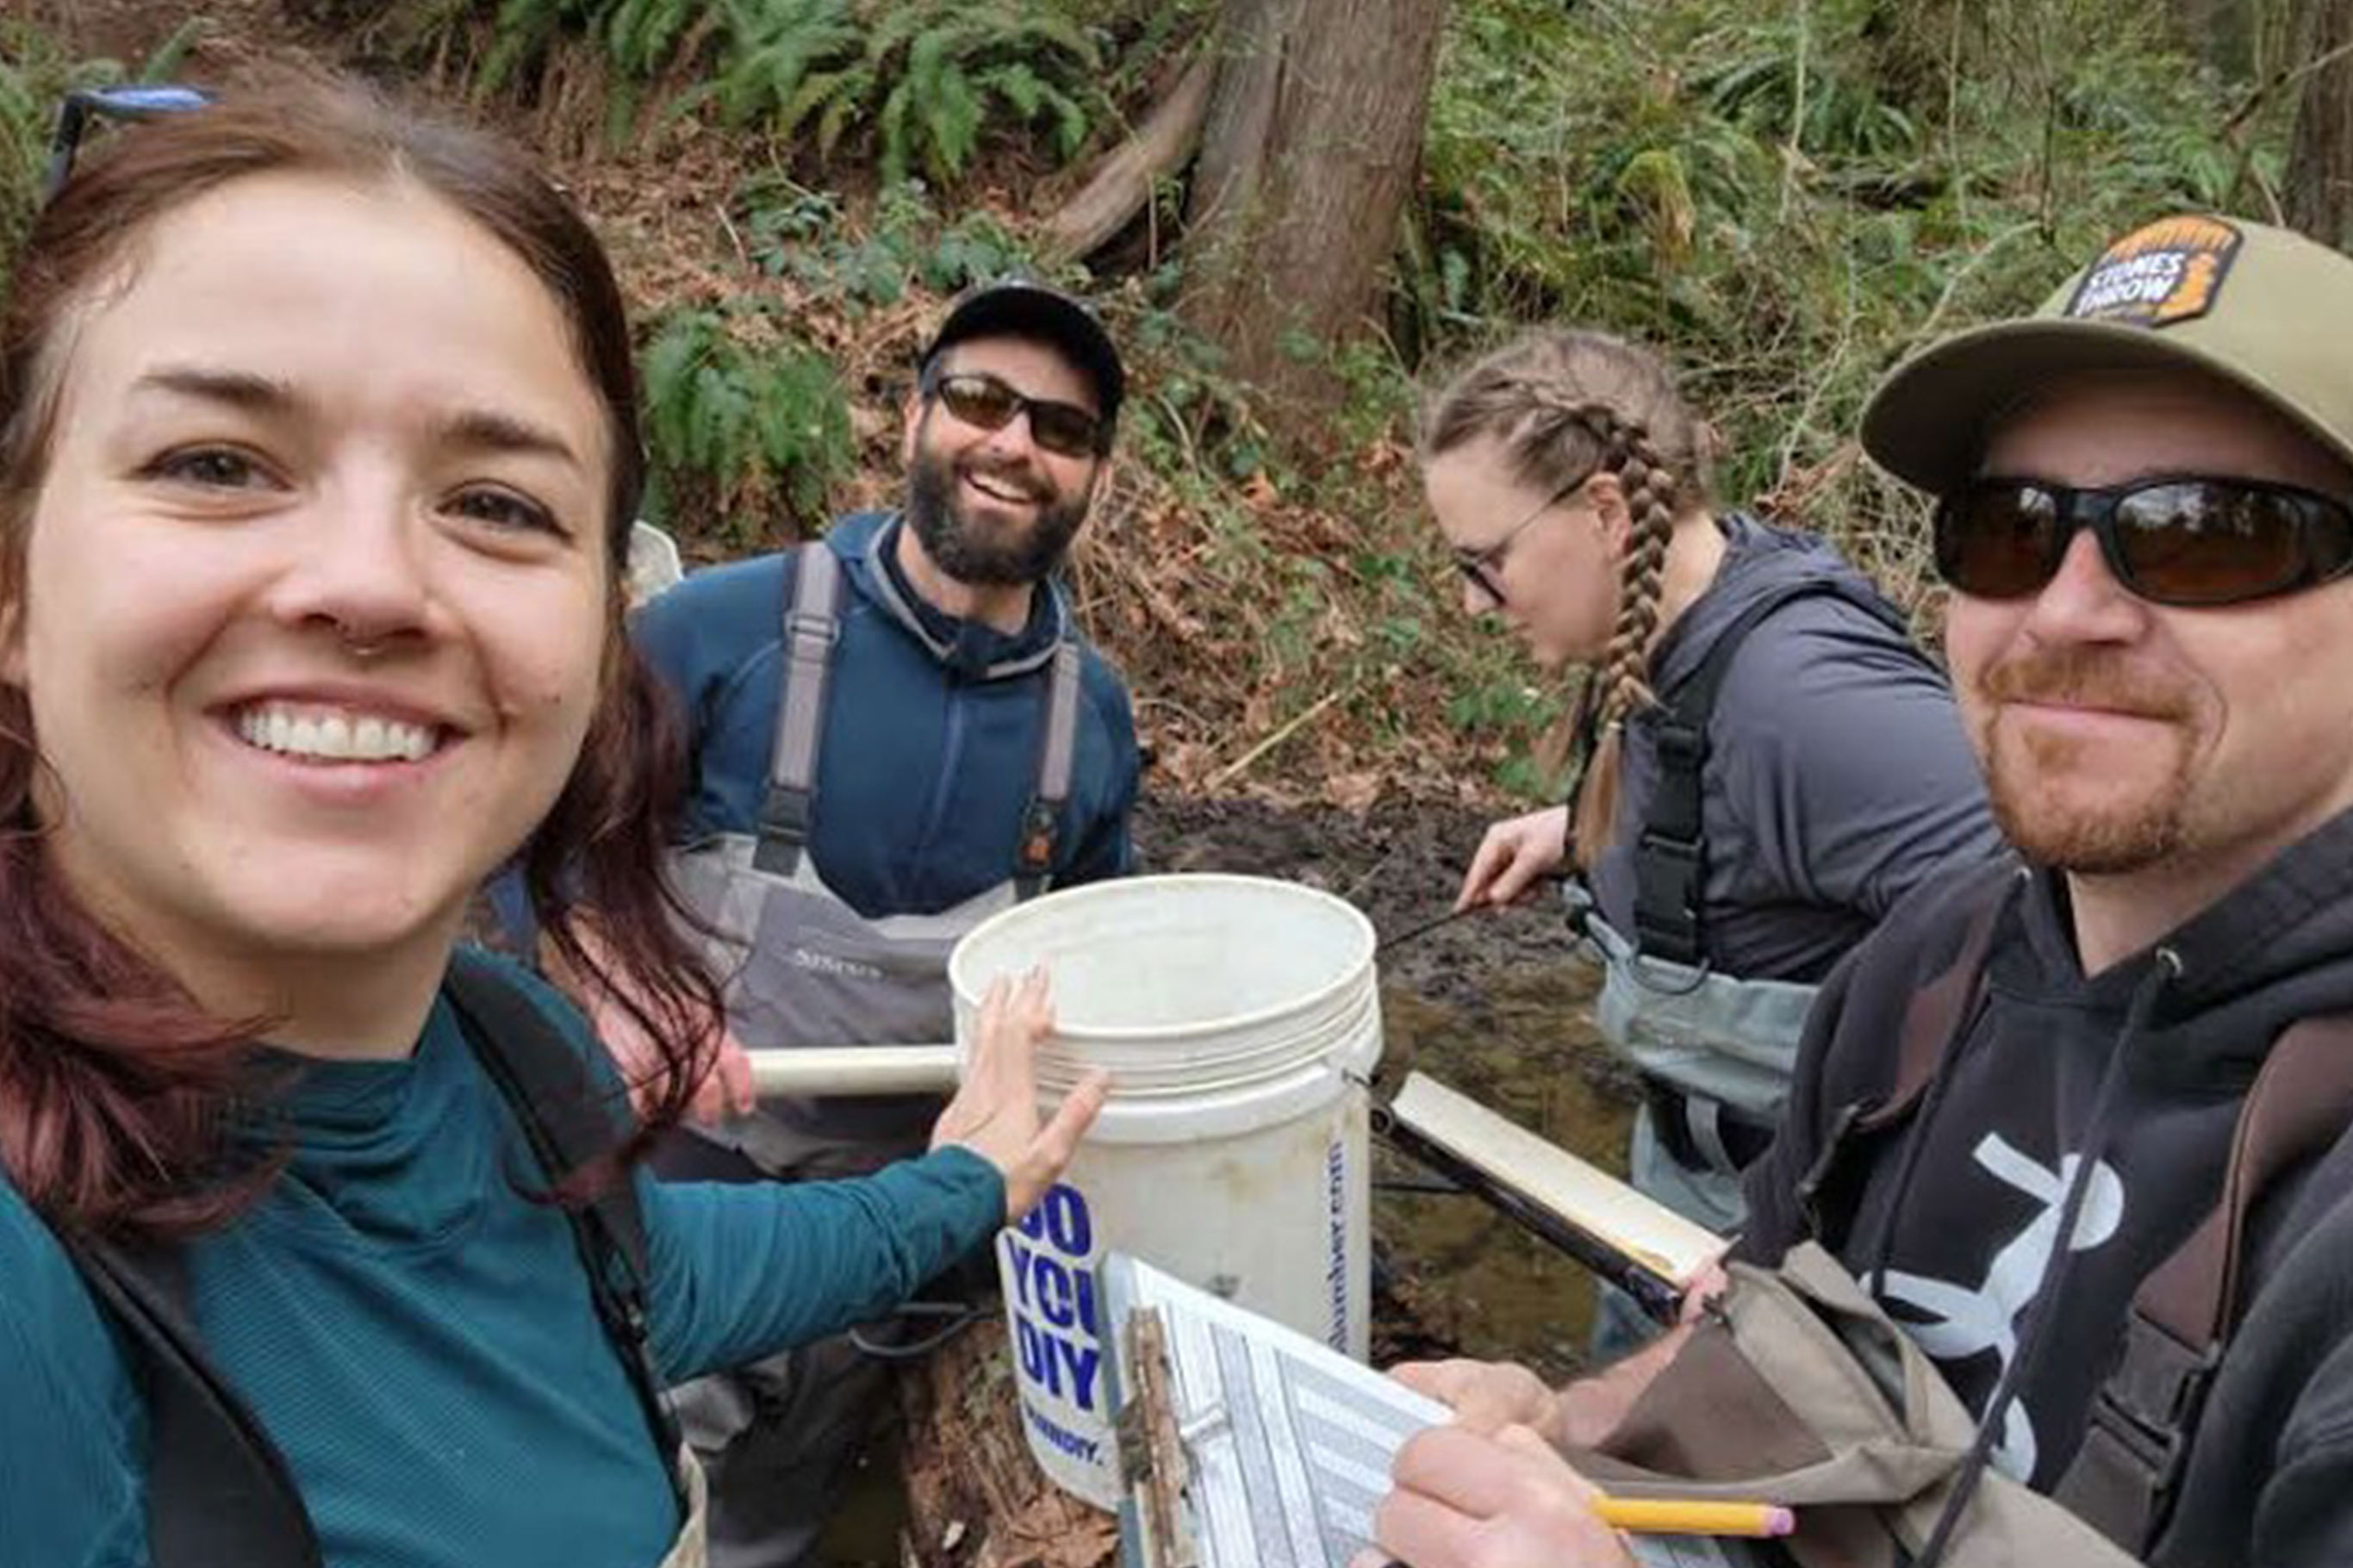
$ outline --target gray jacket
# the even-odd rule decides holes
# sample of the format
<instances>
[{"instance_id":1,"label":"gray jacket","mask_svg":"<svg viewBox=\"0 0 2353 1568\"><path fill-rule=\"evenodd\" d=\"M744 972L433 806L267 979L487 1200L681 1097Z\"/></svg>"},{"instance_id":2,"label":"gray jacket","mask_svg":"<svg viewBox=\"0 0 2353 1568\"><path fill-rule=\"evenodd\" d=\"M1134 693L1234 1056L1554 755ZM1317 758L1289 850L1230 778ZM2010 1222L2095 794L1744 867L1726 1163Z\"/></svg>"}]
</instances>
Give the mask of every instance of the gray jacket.
<instances>
[{"instance_id":1,"label":"gray jacket","mask_svg":"<svg viewBox=\"0 0 2353 1568\"><path fill-rule=\"evenodd\" d=\"M1710 858L1702 903L1707 959L1715 971L1742 978L1816 982L1910 889L1943 865L1991 856L2001 845L1945 679L1900 630L1845 596L1820 593L1788 602L1755 626L1732 658L1711 718L1702 814ZM1720 521L1730 545L1714 584L1677 619L1651 657L1653 689L1663 705L1696 673L1718 637L1754 601L1801 578L1837 575L1860 597L1877 597L1869 583L1820 538L1735 514ZM1602 916L1621 933L1634 931L1634 849L1659 779L1657 709L1629 721L1614 842L1589 879Z\"/></svg>"}]
</instances>

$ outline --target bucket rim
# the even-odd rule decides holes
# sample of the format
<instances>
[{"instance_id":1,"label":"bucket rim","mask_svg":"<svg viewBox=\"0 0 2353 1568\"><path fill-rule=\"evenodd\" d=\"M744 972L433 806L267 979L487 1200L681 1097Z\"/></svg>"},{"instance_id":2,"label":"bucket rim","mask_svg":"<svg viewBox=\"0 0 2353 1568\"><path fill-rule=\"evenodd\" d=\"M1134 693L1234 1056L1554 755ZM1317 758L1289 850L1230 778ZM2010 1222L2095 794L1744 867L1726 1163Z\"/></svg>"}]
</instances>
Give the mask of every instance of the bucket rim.
<instances>
[{"instance_id":1,"label":"bucket rim","mask_svg":"<svg viewBox=\"0 0 2353 1568\"><path fill-rule=\"evenodd\" d=\"M1378 988L1374 965L1378 940L1369 917L1355 904L1330 892L1282 879L1234 873L1174 872L1110 879L1053 892L997 912L965 934L952 948L947 966L952 993L959 1002L977 1008L981 993L971 984L967 959L976 944L1001 925L1013 925L1050 902L1065 909L1077 902L1130 896L1139 888L1172 884L1274 889L1330 908L1349 926L1360 950L1335 978L1290 1002L1183 1025L1072 1027L1057 1021L1050 1037L1072 1042L1173 1040L1242 1028L1314 1008L1353 986L1368 983Z\"/></svg>"}]
</instances>

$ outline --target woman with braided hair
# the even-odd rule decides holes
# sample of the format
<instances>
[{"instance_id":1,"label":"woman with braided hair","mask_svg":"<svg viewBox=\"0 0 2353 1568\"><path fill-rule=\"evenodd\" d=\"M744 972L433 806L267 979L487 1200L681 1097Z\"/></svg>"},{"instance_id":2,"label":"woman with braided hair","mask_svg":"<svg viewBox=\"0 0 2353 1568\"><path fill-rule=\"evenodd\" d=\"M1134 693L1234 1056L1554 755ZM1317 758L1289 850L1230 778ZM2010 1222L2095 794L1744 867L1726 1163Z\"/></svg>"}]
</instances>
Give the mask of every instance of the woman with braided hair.
<instances>
[{"instance_id":1,"label":"woman with braided hair","mask_svg":"<svg viewBox=\"0 0 2353 1568\"><path fill-rule=\"evenodd\" d=\"M1460 907L1514 902L1556 868L1572 866L1571 921L1605 959L1600 1027L1640 1073L1644 1094L1630 1160L1636 1186L1719 1231L1741 1223L1738 1172L1768 1143L1813 987L1902 894L1945 862L1990 853L1999 843L1942 672L1907 637L1902 616L1820 538L1715 508L1707 479L1709 437L1656 356L1601 332L1550 329L1533 331L1462 371L1430 405L1421 448L1427 499L1464 579L1464 607L1513 626L1543 667L1589 670L1580 718L1581 762L1570 804L1494 824L1477 850L1460 893ZM1614 1309L1601 1338L1615 1343L1636 1324Z\"/></svg>"}]
</instances>

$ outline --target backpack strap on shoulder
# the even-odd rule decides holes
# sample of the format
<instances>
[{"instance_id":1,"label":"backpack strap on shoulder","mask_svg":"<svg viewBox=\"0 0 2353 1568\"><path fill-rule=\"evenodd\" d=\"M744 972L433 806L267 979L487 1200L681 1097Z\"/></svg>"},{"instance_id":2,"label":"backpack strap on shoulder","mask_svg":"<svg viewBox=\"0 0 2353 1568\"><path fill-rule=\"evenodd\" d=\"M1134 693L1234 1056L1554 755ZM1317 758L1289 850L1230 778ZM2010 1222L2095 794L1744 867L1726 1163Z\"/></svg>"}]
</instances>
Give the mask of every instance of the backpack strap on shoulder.
<instances>
[{"instance_id":1,"label":"backpack strap on shoulder","mask_svg":"<svg viewBox=\"0 0 2353 1568\"><path fill-rule=\"evenodd\" d=\"M548 1181L555 1182L611 1152L624 1135L609 1097L596 1086L575 1046L496 961L474 949L460 948L454 953L447 984L464 1034L481 1066L513 1113ZM592 1199L563 1208L589 1284L593 1304L631 1383L683 1512L687 1497L676 1460L682 1436L652 1356L647 1301L649 1244L635 1185L625 1173Z\"/></svg>"},{"instance_id":2,"label":"backpack strap on shoulder","mask_svg":"<svg viewBox=\"0 0 2353 1568\"><path fill-rule=\"evenodd\" d=\"M146 1515L153 1568L324 1568L315 1528L289 1465L261 1423L214 1365L189 1315L185 1258L169 1247L137 1245L59 1231L58 1237L98 1302L133 1351L150 1424ZM613 1149L620 1132L573 1045L512 977L482 952L460 948L453 957L448 985L469 1046L514 1114L548 1180L554 1181ZM585 1206L565 1209L599 1317L636 1390L683 1516L688 1494L676 1463L681 1437L652 1363L645 1303L648 1243L634 1186L625 1177Z\"/></svg>"},{"instance_id":3,"label":"backpack strap on shoulder","mask_svg":"<svg viewBox=\"0 0 2353 1568\"><path fill-rule=\"evenodd\" d=\"M1841 577L1815 577L1788 582L1757 597L1718 635L1693 675L1681 684L1672 700L1653 721L1660 775L1633 850L1635 946L1645 955L1695 968L1706 963L1703 912L1708 868L1704 817L1705 768L1709 754L1709 727L1718 694L1740 647L1757 626L1793 602L1827 595L1843 599L1884 620L1890 613Z\"/></svg>"},{"instance_id":4,"label":"backpack strap on shoulder","mask_svg":"<svg viewBox=\"0 0 2353 1568\"><path fill-rule=\"evenodd\" d=\"M1916 989L1907 1002L1894 1051L1894 1071L1883 1092L1838 1107L1813 1163L1799 1180L1797 1196L1816 1235L1822 1234L1819 1199L1835 1167L1853 1138L1891 1129L1912 1117L1948 1055L1959 1049L1974 1022L1984 996L1984 973L1997 928L2011 900L2015 879L2007 873L1989 884L1971 910L1951 960L1934 978Z\"/></svg>"},{"instance_id":5,"label":"backpack strap on shoulder","mask_svg":"<svg viewBox=\"0 0 2353 1568\"><path fill-rule=\"evenodd\" d=\"M2094 1394L2083 1443L2055 1496L2126 1550L2143 1555L2167 1523L2208 1392L2240 1319L2240 1276L2246 1258L2251 1217L2265 1193L2290 1169L2324 1152L2353 1126L2353 1016L2328 1016L2297 1021L2275 1040L2239 1113L2221 1195L2207 1217L2167 1260L2145 1278L2134 1297L2119 1362Z\"/></svg>"},{"instance_id":6,"label":"backpack strap on shoulder","mask_svg":"<svg viewBox=\"0 0 2353 1568\"><path fill-rule=\"evenodd\" d=\"M789 558L795 565L794 585L783 616L781 689L768 776L759 814L754 865L762 872L786 877L797 871L810 834L832 654L839 635L840 563L830 547L821 541L798 547Z\"/></svg>"},{"instance_id":7,"label":"backpack strap on shoulder","mask_svg":"<svg viewBox=\"0 0 2353 1568\"><path fill-rule=\"evenodd\" d=\"M213 1365L187 1313L188 1284L184 1258L177 1250L58 1232L58 1238L100 1306L131 1346L150 1425L145 1509L149 1559L155 1568L210 1568L233 1563L242 1568L322 1568L323 1559L313 1524L289 1465L263 1426Z\"/></svg>"},{"instance_id":8,"label":"backpack strap on shoulder","mask_svg":"<svg viewBox=\"0 0 2353 1568\"><path fill-rule=\"evenodd\" d=\"M1034 788L1025 810L1015 875L1016 898L1025 900L1045 890L1050 881L1058 844L1061 811L1069 797L1074 773L1078 717L1082 689L1082 659L1077 641L1066 636L1056 647L1048 672L1043 725Z\"/></svg>"}]
</instances>

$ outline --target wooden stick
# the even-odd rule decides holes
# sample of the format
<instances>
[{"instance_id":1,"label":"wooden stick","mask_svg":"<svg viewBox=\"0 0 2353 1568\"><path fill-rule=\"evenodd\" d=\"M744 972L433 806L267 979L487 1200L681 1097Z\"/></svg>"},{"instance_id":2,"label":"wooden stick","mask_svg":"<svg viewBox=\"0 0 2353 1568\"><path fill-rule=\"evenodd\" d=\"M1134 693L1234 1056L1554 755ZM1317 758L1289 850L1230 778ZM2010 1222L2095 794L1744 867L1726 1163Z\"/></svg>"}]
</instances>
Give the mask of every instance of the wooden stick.
<instances>
[{"instance_id":1,"label":"wooden stick","mask_svg":"<svg viewBox=\"0 0 2353 1568\"><path fill-rule=\"evenodd\" d=\"M1303 712L1281 726L1208 782L1205 791L1212 792L1232 782L1267 753L1289 739L1335 704L1352 693L1354 688L1346 688L1328 694Z\"/></svg>"}]
</instances>

